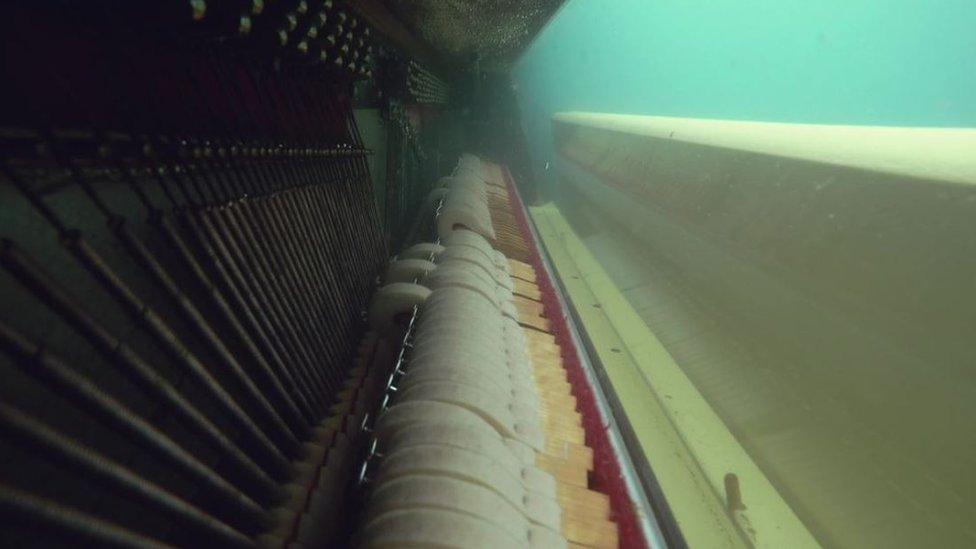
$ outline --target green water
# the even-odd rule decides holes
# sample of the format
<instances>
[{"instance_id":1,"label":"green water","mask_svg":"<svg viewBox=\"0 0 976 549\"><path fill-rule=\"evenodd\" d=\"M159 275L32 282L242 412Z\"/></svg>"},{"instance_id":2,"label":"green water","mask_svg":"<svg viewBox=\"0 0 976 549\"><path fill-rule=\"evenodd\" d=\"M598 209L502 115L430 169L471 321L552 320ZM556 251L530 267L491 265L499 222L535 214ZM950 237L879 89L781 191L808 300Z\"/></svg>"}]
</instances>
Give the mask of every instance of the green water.
<instances>
[{"instance_id":1,"label":"green water","mask_svg":"<svg viewBox=\"0 0 976 549\"><path fill-rule=\"evenodd\" d=\"M754 221L736 219L737 235L710 233L671 217L670 205L639 207L555 154L550 118L558 111L583 111L822 124L976 127L976 2L953 0L913 1L775 1L570 0L522 57L513 74L536 181L615 280L621 290L819 541L830 547L976 547L976 336L976 230L961 209L976 198L971 191L919 215L912 206L940 191L935 186L913 185L911 192L889 200L881 187L876 205L869 194L837 211L779 205L784 227L808 209L848 224L839 233L798 222L805 241L771 231L765 252L742 236L757 232ZM902 258L901 267L861 269L857 254L844 259L830 248L858 241L880 226L889 238L883 245L863 244L859 249ZM806 263L823 277L808 281L778 268ZM726 216L721 200L702 205L709 215ZM825 266L807 261L810 249L833 260ZM853 189L859 184L856 175L846 175Z\"/></svg>"},{"instance_id":2,"label":"green water","mask_svg":"<svg viewBox=\"0 0 976 549\"><path fill-rule=\"evenodd\" d=\"M571 110L692 117L819 123L976 127L976 1L956 0L569 0L516 64L513 75L537 177L542 177L545 163L553 160L549 118L556 112Z\"/></svg>"}]
</instances>

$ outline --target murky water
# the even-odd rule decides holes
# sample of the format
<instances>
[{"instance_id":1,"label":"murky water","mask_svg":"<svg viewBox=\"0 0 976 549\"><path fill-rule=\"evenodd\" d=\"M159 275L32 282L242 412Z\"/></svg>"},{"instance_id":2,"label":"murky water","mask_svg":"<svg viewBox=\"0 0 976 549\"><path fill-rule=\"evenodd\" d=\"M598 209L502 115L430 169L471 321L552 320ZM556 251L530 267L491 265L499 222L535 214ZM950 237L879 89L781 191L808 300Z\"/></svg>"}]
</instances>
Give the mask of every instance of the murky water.
<instances>
[{"instance_id":1,"label":"murky water","mask_svg":"<svg viewBox=\"0 0 976 549\"><path fill-rule=\"evenodd\" d=\"M612 4L571 0L520 62L514 74L538 181L638 313L820 543L838 547L959 547L976 545L976 203L976 180L963 162L946 161L923 178L893 158L871 169L836 166L857 164L858 142L851 142L847 162L778 162L767 154L714 150L677 139L585 158L585 152L558 152L550 120L555 112L571 110L802 123L886 126L976 126L976 71L971 70L976 43L976 5L963 2L616 2ZM959 157L976 156L976 141L963 133Z\"/></svg>"}]
</instances>

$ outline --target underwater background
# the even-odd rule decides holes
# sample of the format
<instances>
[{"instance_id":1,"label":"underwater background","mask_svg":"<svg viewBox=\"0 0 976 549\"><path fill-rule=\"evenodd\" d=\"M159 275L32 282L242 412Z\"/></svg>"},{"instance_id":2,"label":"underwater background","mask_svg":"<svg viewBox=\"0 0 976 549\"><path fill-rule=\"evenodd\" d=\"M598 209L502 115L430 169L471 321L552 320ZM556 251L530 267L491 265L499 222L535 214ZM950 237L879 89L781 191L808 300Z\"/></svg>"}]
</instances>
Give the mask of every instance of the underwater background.
<instances>
[{"instance_id":1,"label":"underwater background","mask_svg":"<svg viewBox=\"0 0 976 549\"><path fill-rule=\"evenodd\" d=\"M546 246L570 233L594 259L821 545L836 547L976 546L976 352L972 351L976 324L976 198L971 159L976 157L976 134L964 133L957 164L971 170L958 182L873 176L878 173L811 163L809 173L755 154L719 153L695 143L620 137L610 123L598 130L584 124L563 123L564 134L554 135L553 115L566 111L828 125L976 128L976 2L957 0L751 0L569 0L520 59L511 73L538 192L533 198L535 220L565 220L567 228L543 236ZM647 192L629 194L592 169L608 168ZM556 153L560 137L578 153L593 153L589 166ZM855 159L860 143L854 141L847 148ZM605 146L614 138L628 150Z\"/></svg>"},{"instance_id":2,"label":"underwater background","mask_svg":"<svg viewBox=\"0 0 976 549\"><path fill-rule=\"evenodd\" d=\"M569 0L518 61L512 74L537 177L552 154L551 115L561 111L589 111L688 117L835 124L974 127L976 118L976 1L956 0Z\"/></svg>"}]
</instances>

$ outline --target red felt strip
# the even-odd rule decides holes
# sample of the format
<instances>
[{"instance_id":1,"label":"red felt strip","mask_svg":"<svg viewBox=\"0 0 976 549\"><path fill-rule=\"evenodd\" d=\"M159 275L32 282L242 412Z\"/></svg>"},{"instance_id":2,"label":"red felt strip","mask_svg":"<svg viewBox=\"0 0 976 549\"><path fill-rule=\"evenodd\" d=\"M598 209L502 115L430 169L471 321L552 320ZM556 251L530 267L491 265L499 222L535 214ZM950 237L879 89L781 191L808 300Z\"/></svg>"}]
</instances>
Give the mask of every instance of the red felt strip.
<instances>
[{"instance_id":1,"label":"red felt strip","mask_svg":"<svg viewBox=\"0 0 976 549\"><path fill-rule=\"evenodd\" d=\"M617 523L620 547L629 549L644 548L648 546L638 525L631 500L628 494L619 463L610 443L606 426L602 423L593 390L586 377L578 357L578 350L572 339L566 320L566 316L558 300L551 280L541 261L541 257L527 220L524 205L507 167L502 167L511 204L514 206L516 219L531 254L531 262L536 274L536 282L540 290L546 315L550 319L552 332L559 347L564 366L582 418L586 443L594 452L594 469L590 477L590 488L609 495L612 519Z\"/></svg>"}]
</instances>

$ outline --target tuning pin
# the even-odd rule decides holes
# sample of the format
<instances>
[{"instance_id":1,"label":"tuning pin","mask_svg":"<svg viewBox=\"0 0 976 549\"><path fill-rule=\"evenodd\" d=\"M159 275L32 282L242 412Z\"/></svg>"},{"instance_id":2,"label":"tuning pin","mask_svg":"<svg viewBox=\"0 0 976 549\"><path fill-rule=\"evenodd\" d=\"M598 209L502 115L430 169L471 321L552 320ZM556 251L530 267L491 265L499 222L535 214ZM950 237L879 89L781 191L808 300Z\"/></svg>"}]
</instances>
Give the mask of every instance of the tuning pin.
<instances>
[{"instance_id":1,"label":"tuning pin","mask_svg":"<svg viewBox=\"0 0 976 549\"><path fill-rule=\"evenodd\" d=\"M279 46L283 47L286 46L289 40L289 35L287 30L283 28L279 28L275 33L275 37Z\"/></svg>"},{"instance_id":2,"label":"tuning pin","mask_svg":"<svg viewBox=\"0 0 976 549\"><path fill-rule=\"evenodd\" d=\"M247 15L241 15L238 22L238 29L237 27L238 34L243 36L251 33L252 27L252 22L251 18Z\"/></svg>"},{"instance_id":3,"label":"tuning pin","mask_svg":"<svg viewBox=\"0 0 976 549\"><path fill-rule=\"evenodd\" d=\"M203 19L206 13L207 7L207 3L203 0L190 0L189 4L193 21L199 21Z\"/></svg>"},{"instance_id":4,"label":"tuning pin","mask_svg":"<svg viewBox=\"0 0 976 549\"><path fill-rule=\"evenodd\" d=\"M307 0L300 0L296 6L295 11L300 14L304 14L307 13L308 9L308 5L306 1Z\"/></svg>"},{"instance_id":5,"label":"tuning pin","mask_svg":"<svg viewBox=\"0 0 976 549\"><path fill-rule=\"evenodd\" d=\"M266 40L269 33L264 30L268 27L260 23L266 20L273 22L280 18L280 10L272 17L266 17L257 22L255 18L270 11L265 4L265 0L158 0L150 2L141 1L129 2L110 2L120 10L137 10L141 20L149 22L153 25L172 25L166 15L179 7L182 14L182 21L186 21L186 6L195 22L193 33L203 35L209 35L225 37L235 35L241 36L260 35L260 40Z\"/></svg>"}]
</instances>

